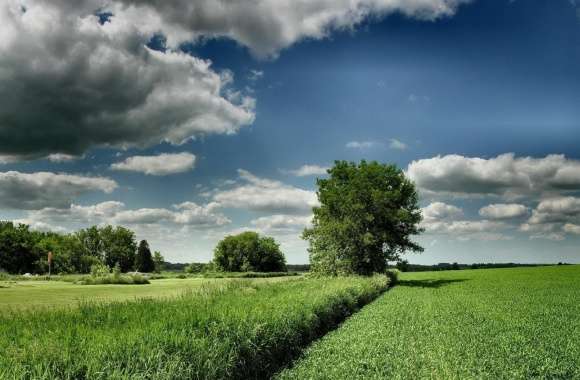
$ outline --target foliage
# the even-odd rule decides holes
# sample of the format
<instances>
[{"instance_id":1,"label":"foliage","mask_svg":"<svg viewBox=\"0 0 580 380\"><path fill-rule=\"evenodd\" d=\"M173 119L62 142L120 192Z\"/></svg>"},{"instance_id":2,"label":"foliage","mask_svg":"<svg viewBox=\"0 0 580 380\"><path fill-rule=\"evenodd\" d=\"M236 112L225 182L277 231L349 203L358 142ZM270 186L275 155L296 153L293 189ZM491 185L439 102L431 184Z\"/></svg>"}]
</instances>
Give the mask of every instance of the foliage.
<instances>
[{"instance_id":1,"label":"foliage","mask_svg":"<svg viewBox=\"0 0 580 380\"><path fill-rule=\"evenodd\" d=\"M0 314L0 341L11 343L0 345L0 378L37 379L196 379L267 378L298 355L302 348L338 324L353 312L379 295L386 287L386 277L366 278L350 278L283 281L261 286L254 280L219 281L197 288L177 299L140 300L131 302L107 304L85 304L75 309L63 309L51 311Z\"/></svg>"},{"instance_id":2,"label":"foliage","mask_svg":"<svg viewBox=\"0 0 580 380\"><path fill-rule=\"evenodd\" d=\"M160 273L164 268L165 264L164 262L164 258L159 251L155 251L153 257L154 266L155 270L156 273Z\"/></svg>"},{"instance_id":3,"label":"foliage","mask_svg":"<svg viewBox=\"0 0 580 380\"><path fill-rule=\"evenodd\" d=\"M207 271L202 274L202 277L207 278L273 278L278 277L297 276L300 274L296 272L211 272Z\"/></svg>"},{"instance_id":4,"label":"foliage","mask_svg":"<svg viewBox=\"0 0 580 380\"><path fill-rule=\"evenodd\" d=\"M188 273L193 274L197 274L205 272L208 270L209 264L203 263L191 263L185 267L185 272Z\"/></svg>"},{"instance_id":5,"label":"foliage","mask_svg":"<svg viewBox=\"0 0 580 380\"><path fill-rule=\"evenodd\" d=\"M135 258L135 254L137 247L135 239L135 234L130 230L121 226L114 227L110 226L106 226L99 229L99 234L102 242L104 253L104 261L109 267L113 267L118 263L122 272L128 272L134 268Z\"/></svg>"},{"instance_id":6,"label":"foliage","mask_svg":"<svg viewBox=\"0 0 580 380\"><path fill-rule=\"evenodd\" d=\"M228 236L219 242L214 251L214 258L213 263L218 271L239 272L273 272L286 271L285 257L280 250L279 245L272 237L263 237L255 232L248 231L235 235Z\"/></svg>"},{"instance_id":7,"label":"foliage","mask_svg":"<svg viewBox=\"0 0 580 380\"><path fill-rule=\"evenodd\" d=\"M156 268L155 267L155 263L152 257L148 242L146 240L142 240L139 244L139 246L137 250L137 254L135 260L135 270L139 272L148 273L154 272Z\"/></svg>"},{"instance_id":8,"label":"foliage","mask_svg":"<svg viewBox=\"0 0 580 380\"><path fill-rule=\"evenodd\" d=\"M103 277L108 275L111 273L111 269L106 265L101 263L97 263L92 266L91 267L90 273L92 277Z\"/></svg>"},{"instance_id":9,"label":"foliage","mask_svg":"<svg viewBox=\"0 0 580 380\"><path fill-rule=\"evenodd\" d=\"M392 286L398 283L400 275L401 272L397 269L387 269L385 273L389 280L390 285Z\"/></svg>"},{"instance_id":10,"label":"foliage","mask_svg":"<svg viewBox=\"0 0 580 380\"><path fill-rule=\"evenodd\" d=\"M151 282L146 278L139 274L123 275L119 272L113 270L113 273L103 276L95 276L85 277L82 279L75 282L80 285L102 285L106 284L117 285L135 285L148 284Z\"/></svg>"},{"instance_id":11,"label":"foliage","mask_svg":"<svg viewBox=\"0 0 580 380\"><path fill-rule=\"evenodd\" d=\"M387 266L387 262L399 260L402 254L408 250L419 252L424 250L410 239L421 231L419 225L421 218L417 192L413 183L394 165L385 165L374 161L369 163L363 160L358 165L352 162L336 161L334 167L328 170L329 178L317 180L320 207L314 207L313 227L304 231L303 236L309 243L311 271L327 275L348 274L355 273L365 275L384 272Z\"/></svg>"},{"instance_id":12,"label":"foliage","mask_svg":"<svg viewBox=\"0 0 580 380\"><path fill-rule=\"evenodd\" d=\"M100 228L95 226L81 230L73 234L59 234L52 232L44 232L34 231L24 224L15 225L11 222L0 222L0 268L12 274L35 273L46 273L48 269L47 256L48 252L53 252L52 272L61 274L74 273L89 273L92 266L96 264L105 264L112 268L118 262L123 272L133 269L135 258L136 245L133 232L125 228L107 226Z\"/></svg>"},{"instance_id":13,"label":"foliage","mask_svg":"<svg viewBox=\"0 0 580 380\"><path fill-rule=\"evenodd\" d=\"M555 379L576 379L580 377L580 266L554 266L548 267L412 273L402 273L399 285L349 319L339 328L312 345L291 369L282 372L278 379Z\"/></svg>"},{"instance_id":14,"label":"foliage","mask_svg":"<svg viewBox=\"0 0 580 380\"><path fill-rule=\"evenodd\" d=\"M42 237L41 234L30 230L28 226L24 225L15 225L10 222L0 222L0 268L10 273L31 273L35 272L36 264L40 258L40 252L35 247Z\"/></svg>"}]
</instances>

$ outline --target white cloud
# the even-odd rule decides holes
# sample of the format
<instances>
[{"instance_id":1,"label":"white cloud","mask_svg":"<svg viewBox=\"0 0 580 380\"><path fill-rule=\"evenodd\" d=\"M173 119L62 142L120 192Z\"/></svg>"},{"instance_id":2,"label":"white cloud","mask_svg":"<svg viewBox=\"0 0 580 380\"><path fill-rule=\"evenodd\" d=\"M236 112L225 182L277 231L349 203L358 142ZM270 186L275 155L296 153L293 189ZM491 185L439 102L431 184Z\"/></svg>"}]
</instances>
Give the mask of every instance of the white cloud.
<instances>
[{"instance_id":1,"label":"white cloud","mask_svg":"<svg viewBox=\"0 0 580 380\"><path fill-rule=\"evenodd\" d=\"M174 205L172 209L158 208L125 209L125 205L121 202L109 201L93 205L83 206L74 204L67 208L46 208L29 212L24 219L27 223L36 225L77 224L112 224L133 226L138 225L156 225L169 224L175 226L214 227L222 226L231 223L229 219L220 213L216 212L216 205L211 203L206 205L201 205L191 202Z\"/></svg>"},{"instance_id":2,"label":"white cloud","mask_svg":"<svg viewBox=\"0 0 580 380\"><path fill-rule=\"evenodd\" d=\"M278 232L284 232L296 233L311 225L312 215L308 216L301 216L291 215L277 214L275 215L265 216L252 220L250 223L260 230L267 233Z\"/></svg>"},{"instance_id":3,"label":"white cloud","mask_svg":"<svg viewBox=\"0 0 580 380\"><path fill-rule=\"evenodd\" d=\"M239 169L238 171L240 178L244 183L231 189L216 191L212 199L223 207L227 207L274 213L301 214L310 213L313 207L319 204L315 192L284 184L278 181L258 177L245 170Z\"/></svg>"},{"instance_id":4,"label":"white cloud","mask_svg":"<svg viewBox=\"0 0 580 380\"><path fill-rule=\"evenodd\" d=\"M168 33L168 44L173 45L183 39L207 37L228 37L248 47L258 56L274 56L281 50L303 39L323 39L335 30L351 29L368 18L385 16L394 13L399 13L409 17L424 20L432 20L453 15L461 4L470 2L466 0L315 0L304 1L286 0L241 0L224 4L211 0L198 0L194 2L183 0L169 2L161 0L153 0L145 2L138 0L119 0L132 7L127 9L130 19L143 19L149 22L149 28L158 28ZM120 7L116 7L113 13L119 12Z\"/></svg>"},{"instance_id":5,"label":"white cloud","mask_svg":"<svg viewBox=\"0 0 580 380\"><path fill-rule=\"evenodd\" d=\"M571 221L580 220L580 198L570 197L556 197L558 198L553 198L542 200L533 211L531 216L528 221L529 224L539 224L562 223Z\"/></svg>"},{"instance_id":6,"label":"white cloud","mask_svg":"<svg viewBox=\"0 0 580 380\"><path fill-rule=\"evenodd\" d=\"M563 230L568 233L578 235L580 235L580 225L570 223L566 223L563 227Z\"/></svg>"},{"instance_id":7,"label":"white cloud","mask_svg":"<svg viewBox=\"0 0 580 380\"><path fill-rule=\"evenodd\" d=\"M527 157L517 158L510 153L488 159L482 158L471 158L458 155L437 156L432 158L414 161L408 166L407 173L420 189L427 193L443 195L464 196L494 196L517 197L574 190L580 187L580 161L568 159L563 155L550 155L543 158L537 158Z\"/></svg>"},{"instance_id":8,"label":"white cloud","mask_svg":"<svg viewBox=\"0 0 580 380\"><path fill-rule=\"evenodd\" d=\"M563 240L566 233L575 234L577 230L575 226L580 225L580 198L568 196L566 197L555 197L541 200L532 212L532 214L528 220L520 226L520 231L532 233L531 238L541 238L555 240Z\"/></svg>"},{"instance_id":9,"label":"white cloud","mask_svg":"<svg viewBox=\"0 0 580 380\"><path fill-rule=\"evenodd\" d=\"M77 156L59 153L54 153L47 156L47 159L51 162L59 163L64 162L68 162L73 161L81 157Z\"/></svg>"},{"instance_id":10,"label":"white cloud","mask_svg":"<svg viewBox=\"0 0 580 380\"><path fill-rule=\"evenodd\" d=\"M368 149L380 146L382 145L381 143L374 141L351 141L346 144L346 148L353 149Z\"/></svg>"},{"instance_id":11,"label":"white cloud","mask_svg":"<svg viewBox=\"0 0 580 380\"><path fill-rule=\"evenodd\" d=\"M48 172L23 173L15 171L0 172L0 207L12 209L38 209L46 207L55 207L62 208L69 207L73 200L84 194L92 192L101 192L110 193L117 187L117 183L109 178L99 177L90 177L66 174L59 174Z\"/></svg>"},{"instance_id":12,"label":"white cloud","mask_svg":"<svg viewBox=\"0 0 580 380\"><path fill-rule=\"evenodd\" d=\"M0 98L4 100L0 113L0 154L25 159L45 157L52 154L79 155L94 146L141 147L156 144L162 141L179 144L193 137L213 133L232 133L254 121L254 98L239 95L234 101L224 97L234 78L230 72L218 73L211 68L211 62L170 49L165 52L151 50L145 46L155 33L171 32L171 25L162 23L163 14L139 11L140 7L123 8L118 1L85 0L81 2L38 0L5 0L0 5ZM107 3L116 14L102 26L95 12L106 7Z\"/></svg>"},{"instance_id":13,"label":"white cloud","mask_svg":"<svg viewBox=\"0 0 580 380\"><path fill-rule=\"evenodd\" d=\"M519 204L490 204L490 205L483 207L479 210L479 215L485 218L490 219L511 219L520 217L524 216L528 214L528 209L526 206Z\"/></svg>"},{"instance_id":14,"label":"white cloud","mask_svg":"<svg viewBox=\"0 0 580 380\"><path fill-rule=\"evenodd\" d=\"M112 164L111 166L111 170L140 172L148 175L161 176L183 172L194 169L196 159L195 155L184 152L183 153L171 154L162 154L155 156L134 156L126 158L124 161Z\"/></svg>"},{"instance_id":15,"label":"white cloud","mask_svg":"<svg viewBox=\"0 0 580 380\"><path fill-rule=\"evenodd\" d=\"M225 3L208 0L145 1L137 0L5 0L0 5L0 96L4 101L0 114L0 154L25 159L45 157L51 154L80 155L93 146L140 147L153 145L163 141L178 144L200 135L215 133L234 133L254 120L255 99L230 89L233 78L231 72L218 73L211 68L211 62L178 52L182 42L198 42L213 38L228 38L250 48L256 56L275 57L279 51L303 39L323 39L336 30L352 29L367 19L383 17L395 13L422 20L433 20L454 15L458 7L470 0L314 0L297 2L293 0L243 0ZM160 34L165 37L165 52L155 51L146 47L151 38ZM102 24L97 12L109 12L113 15Z\"/></svg>"},{"instance_id":16,"label":"white cloud","mask_svg":"<svg viewBox=\"0 0 580 380\"><path fill-rule=\"evenodd\" d=\"M284 170L282 171L299 177L319 175L326 175L329 167L325 167L317 165L304 165L299 168L294 170Z\"/></svg>"},{"instance_id":17,"label":"white cloud","mask_svg":"<svg viewBox=\"0 0 580 380\"><path fill-rule=\"evenodd\" d=\"M463 216L463 211L459 207L441 202L434 202L421 209L422 214L424 223L428 223L434 221L446 220L453 219Z\"/></svg>"},{"instance_id":18,"label":"white cloud","mask_svg":"<svg viewBox=\"0 0 580 380\"><path fill-rule=\"evenodd\" d=\"M264 76L264 72L259 70L250 70L248 77L249 80L252 81L256 81L260 79Z\"/></svg>"},{"instance_id":19,"label":"white cloud","mask_svg":"<svg viewBox=\"0 0 580 380\"><path fill-rule=\"evenodd\" d=\"M399 140L393 138L389 140L389 148L397 150L405 150L408 148L407 144L406 144Z\"/></svg>"},{"instance_id":20,"label":"white cloud","mask_svg":"<svg viewBox=\"0 0 580 380\"><path fill-rule=\"evenodd\" d=\"M422 213L423 219L420 226L429 234L443 234L447 235L451 238L459 240L505 240L510 238L499 231L505 230L508 226L501 222L486 220L460 220L463 216L463 210L456 206L440 202L434 202L423 208Z\"/></svg>"}]
</instances>

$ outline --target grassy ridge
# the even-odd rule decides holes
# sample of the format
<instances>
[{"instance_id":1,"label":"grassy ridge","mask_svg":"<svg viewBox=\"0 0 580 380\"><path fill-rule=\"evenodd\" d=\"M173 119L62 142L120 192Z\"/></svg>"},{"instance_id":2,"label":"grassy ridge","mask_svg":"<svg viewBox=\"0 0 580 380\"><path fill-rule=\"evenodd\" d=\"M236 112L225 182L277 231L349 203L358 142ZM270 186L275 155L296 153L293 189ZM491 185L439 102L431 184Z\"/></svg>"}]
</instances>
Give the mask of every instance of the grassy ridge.
<instances>
[{"instance_id":1,"label":"grassy ridge","mask_svg":"<svg viewBox=\"0 0 580 380\"><path fill-rule=\"evenodd\" d=\"M39 379L134 379L184 379L262 378L271 374L294 357L302 347L334 326L355 310L376 297L387 287L386 277L370 278L322 279L301 279L265 285L248 280L226 281L202 286L175 300L148 300L111 304L87 304L75 309L50 312L31 311L0 316L0 378Z\"/></svg>"},{"instance_id":2,"label":"grassy ridge","mask_svg":"<svg viewBox=\"0 0 580 380\"><path fill-rule=\"evenodd\" d=\"M278 379L371 379L390 378L421 379L425 378L446 379L479 378L483 379L580 378L580 266L413 273L402 273L400 284L352 317L339 328L311 346L293 368L282 372Z\"/></svg>"}]
</instances>

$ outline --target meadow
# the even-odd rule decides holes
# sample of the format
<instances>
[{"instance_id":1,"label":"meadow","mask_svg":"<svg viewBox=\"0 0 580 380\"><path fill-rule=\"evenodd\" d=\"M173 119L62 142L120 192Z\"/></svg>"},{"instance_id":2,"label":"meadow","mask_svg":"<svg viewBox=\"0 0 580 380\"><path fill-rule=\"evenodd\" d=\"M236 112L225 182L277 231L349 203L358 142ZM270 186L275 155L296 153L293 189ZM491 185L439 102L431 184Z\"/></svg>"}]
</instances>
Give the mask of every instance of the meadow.
<instances>
[{"instance_id":1,"label":"meadow","mask_svg":"<svg viewBox=\"0 0 580 380\"><path fill-rule=\"evenodd\" d=\"M168 278L151 280L148 285L93 285L87 286L74 283L68 278L64 281L29 280L11 281L0 281L0 314L13 310L21 310L35 308L41 308L52 309L62 307L73 307L92 302L126 301L147 298L166 298L177 297L182 294L200 287L219 282L226 282L231 280L194 277L189 278ZM293 278L291 277L279 277L275 278L248 280L257 283L274 282Z\"/></svg>"},{"instance_id":2,"label":"meadow","mask_svg":"<svg viewBox=\"0 0 580 380\"><path fill-rule=\"evenodd\" d=\"M381 379L385 378L406 379L527 379L536 378L567 379L580 378L580 266L554 266L548 267L411 273L403 273L399 284L345 322L341 327L314 343L292 367L278 375L278 379Z\"/></svg>"},{"instance_id":3,"label":"meadow","mask_svg":"<svg viewBox=\"0 0 580 380\"><path fill-rule=\"evenodd\" d=\"M252 280L215 280L198 284L176 298L143 299L123 302L89 302L48 310L44 308L4 311L0 315L0 378L29 379L209 379L264 378L272 375L298 355L304 347L336 326L348 316L377 297L387 288L388 280L385 276L324 279L301 278ZM152 288L158 282L154 281L149 285L105 286L116 291ZM90 291L100 286L80 286L83 291ZM11 291L4 288L0 292Z\"/></svg>"}]
</instances>

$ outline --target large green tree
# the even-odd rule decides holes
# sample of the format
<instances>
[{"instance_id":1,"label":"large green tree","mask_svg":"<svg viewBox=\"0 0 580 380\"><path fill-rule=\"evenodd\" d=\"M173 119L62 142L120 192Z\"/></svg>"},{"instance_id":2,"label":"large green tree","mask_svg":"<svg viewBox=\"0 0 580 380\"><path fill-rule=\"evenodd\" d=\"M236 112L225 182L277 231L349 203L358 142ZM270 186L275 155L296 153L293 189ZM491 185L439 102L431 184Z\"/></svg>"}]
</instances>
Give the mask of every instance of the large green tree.
<instances>
[{"instance_id":1,"label":"large green tree","mask_svg":"<svg viewBox=\"0 0 580 380\"><path fill-rule=\"evenodd\" d=\"M263 237L255 232L248 231L236 235L228 236L219 242L214 251L214 263L217 270L236 272L256 271L261 272L271 272L286 271L286 265L284 256L275 240L270 237Z\"/></svg>"},{"instance_id":2,"label":"large green tree","mask_svg":"<svg viewBox=\"0 0 580 380\"><path fill-rule=\"evenodd\" d=\"M102 243L104 255L104 260L105 264L112 268L118 264L122 272L126 272L132 270L134 267L137 244L135 240L135 234L130 230L124 227L118 226L115 228L109 225L100 229L99 232Z\"/></svg>"},{"instance_id":3,"label":"large green tree","mask_svg":"<svg viewBox=\"0 0 580 380\"><path fill-rule=\"evenodd\" d=\"M137 250L137 254L135 260L135 270L141 272L145 273L149 273L155 271L155 266L149 246L148 242L142 239Z\"/></svg>"},{"instance_id":4,"label":"large green tree","mask_svg":"<svg viewBox=\"0 0 580 380\"><path fill-rule=\"evenodd\" d=\"M420 233L421 212L418 203L418 196L413 182L406 178L402 170L393 165L382 164L377 162L367 162L363 160L359 164L343 161L336 161L334 167L328 170L329 178L317 180L319 205L313 209L314 214L312 227L305 230L303 236L309 243L311 271L328 275L347 274L358 274L367 275L385 271L388 261L400 260L402 254L407 251L420 252L424 249L412 241L412 236Z\"/></svg>"}]
</instances>

